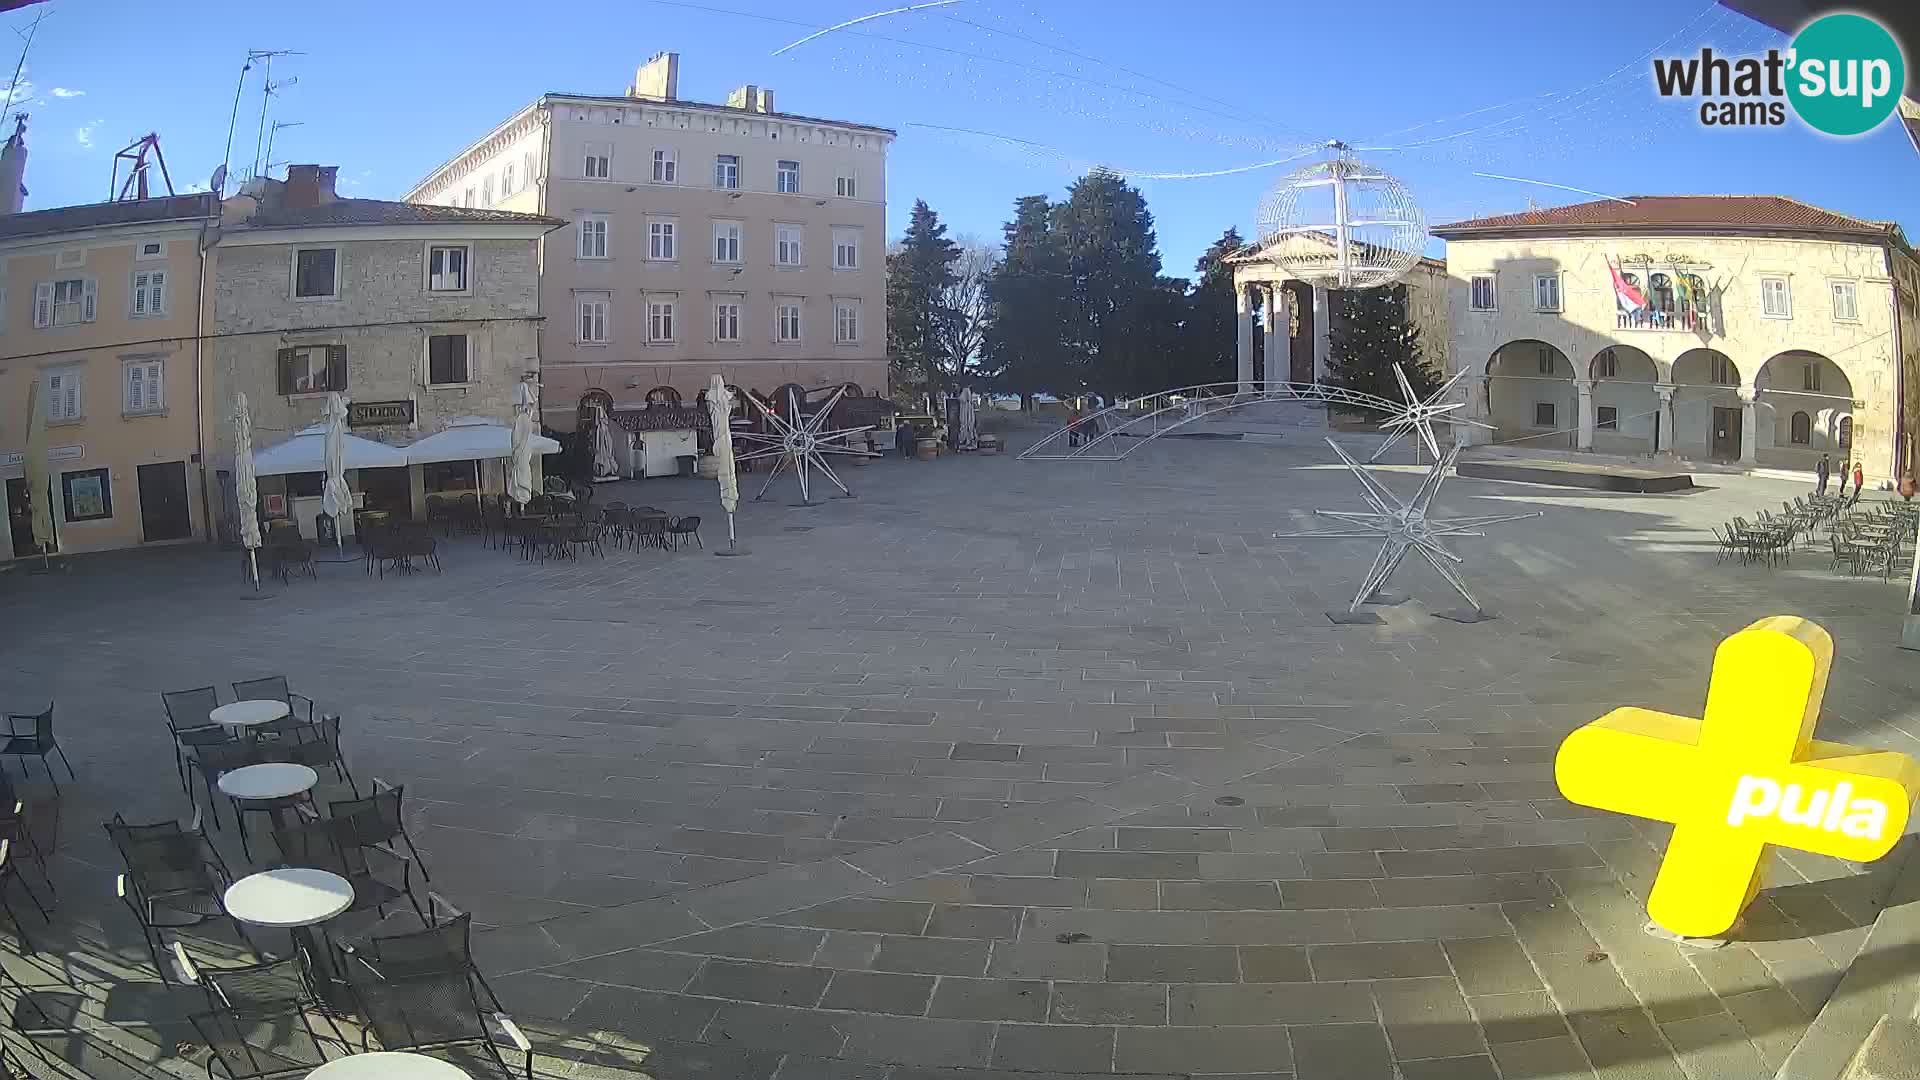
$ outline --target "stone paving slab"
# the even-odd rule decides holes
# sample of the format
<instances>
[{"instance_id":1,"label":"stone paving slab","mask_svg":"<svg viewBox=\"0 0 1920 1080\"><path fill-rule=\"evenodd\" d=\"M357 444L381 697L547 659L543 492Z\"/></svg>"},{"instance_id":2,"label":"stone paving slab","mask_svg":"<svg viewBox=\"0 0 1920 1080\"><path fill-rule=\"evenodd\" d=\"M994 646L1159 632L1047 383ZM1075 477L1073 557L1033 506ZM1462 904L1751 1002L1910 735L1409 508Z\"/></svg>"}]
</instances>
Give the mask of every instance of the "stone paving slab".
<instances>
[{"instance_id":1,"label":"stone paving slab","mask_svg":"<svg viewBox=\"0 0 1920 1080\"><path fill-rule=\"evenodd\" d=\"M1549 516L1462 543L1470 580L1502 618L1466 628L1425 614L1451 603L1435 578L1413 571L1375 628L1326 624L1370 550L1270 539L1314 507L1352 503L1351 483L1303 445L1156 445L1136 460L1075 471L999 458L869 466L852 476L863 496L804 511L749 504L740 523L756 554L735 560L650 552L532 565L465 539L450 542L444 574L369 580L352 567L245 600L227 557L173 550L83 560L62 580L0 575L7 697L59 701L63 738L79 769L58 876L98 872L113 861L90 821L182 815L186 802L153 761L167 749L155 692L279 671L343 717L356 773L406 784L409 823L441 894L484 924L476 946L509 1005L553 1039L646 1044L614 1055L662 1076L1367 1076L1710 1076L1783 1059L1856 952L1888 883L1831 860L1779 859L1742 942L1711 953L1679 949L1637 931L1664 831L1564 804L1551 787L1551 752L1564 732L1621 703L1697 713L1717 639L1761 615L1790 610L1820 619L1840 642L1821 735L1914 750L1914 669L1898 662L1895 587L1833 577L1812 557L1778 573L1714 561L1705 525L1795 492L1784 484L1734 478L1685 499L1597 494L1450 479L1449 508L1544 508ZM706 484L650 480L600 496L709 511Z\"/></svg>"}]
</instances>

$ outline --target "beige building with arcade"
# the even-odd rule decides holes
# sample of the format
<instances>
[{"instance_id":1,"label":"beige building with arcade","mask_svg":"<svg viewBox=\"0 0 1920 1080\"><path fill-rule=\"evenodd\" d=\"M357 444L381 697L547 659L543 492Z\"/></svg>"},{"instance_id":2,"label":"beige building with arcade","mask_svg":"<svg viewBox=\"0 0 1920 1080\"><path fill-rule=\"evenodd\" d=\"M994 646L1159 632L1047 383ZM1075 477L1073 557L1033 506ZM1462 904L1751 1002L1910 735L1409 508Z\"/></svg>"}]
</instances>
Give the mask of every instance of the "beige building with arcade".
<instances>
[{"instance_id":1,"label":"beige building with arcade","mask_svg":"<svg viewBox=\"0 0 1920 1080\"><path fill-rule=\"evenodd\" d=\"M619 409L640 408L653 387L673 387L690 402L717 370L733 385L767 394L790 383L807 389L852 382L868 394L886 392L885 267L886 153L895 133L883 128L774 111L772 91L750 85L736 90L725 105L682 100L678 92L678 55L664 52L645 63L624 96L545 94L423 179L405 196L409 202L546 214L570 223L541 242L542 306L549 316L541 335L543 419L556 430L572 430L580 401L590 390L604 391Z\"/></svg>"},{"instance_id":2,"label":"beige building with arcade","mask_svg":"<svg viewBox=\"0 0 1920 1080\"><path fill-rule=\"evenodd\" d=\"M1497 428L1473 437L1515 445L1634 453L1675 452L1681 457L1810 470L1824 452L1834 463L1861 458L1870 483L1886 484L1914 468L1913 433L1920 420L1920 265L1896 224L1861 220L1778 196L1651 196L1533 210L1436 226L1432 232L1447 241L1447 295L1452 334L1448 371L1468 369L1478 376L1473 411ZM1647 302L1631 312L1616 297L1614 271Z\"/></svg>"}]
</instances>

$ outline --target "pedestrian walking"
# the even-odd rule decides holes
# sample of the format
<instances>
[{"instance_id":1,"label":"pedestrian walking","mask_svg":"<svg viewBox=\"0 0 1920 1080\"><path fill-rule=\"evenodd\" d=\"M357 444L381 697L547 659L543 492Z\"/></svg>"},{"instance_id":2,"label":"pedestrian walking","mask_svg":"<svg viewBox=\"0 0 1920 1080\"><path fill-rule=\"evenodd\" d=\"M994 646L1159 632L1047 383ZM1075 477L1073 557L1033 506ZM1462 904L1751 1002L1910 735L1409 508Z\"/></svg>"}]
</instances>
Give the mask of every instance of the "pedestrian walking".
<instances>
[{"instance_id":1,"label":"pedestrian walking","mask_svg":"<svg viewBox=\"0 0 1920 1080\"><path fill-rule=\"evenodd\" d=\"M1828 455L1822 454L1816 466L1816 475L1817 479L1816 496L1823 496L1828 486L1831 469L1831 465Z\"/></svg>"},{"instance_id":2,"label":"pedestrian walking","mask_svg":"<svg viewBox=\"0 0 1920 1080\"><path fill-rule=\"evenodd\" d=\"M1081 445L1082 437L1079 427L1082 417L1078 406L1073 406L1068 413L1069 444L1071 448Z\"/></svg>"},{"instance_id":3,"label":"pedestrian walking","mask_svg":"<svg viewBox=\"0 0 1920 1080\"><path fill-rule=\"evenodd\" d=\"M1854 465L1853 477L1854 481L1854 497L1857 502L1863 491L1864 477L1863 464L1857 460Z\"/></svg>"},{"instance_id":4,"label":"pedestrian walking","mask_svg":"<svg viewBox=\"0 0 1920 1080\"><path fill-rule=\"evenodd\" d=\"M902 460L911 460L914 449L915 439L915 430L911 422L903 420L896 430L895 435L896 446L899 448Z\"/></svg>"}]
</instances>

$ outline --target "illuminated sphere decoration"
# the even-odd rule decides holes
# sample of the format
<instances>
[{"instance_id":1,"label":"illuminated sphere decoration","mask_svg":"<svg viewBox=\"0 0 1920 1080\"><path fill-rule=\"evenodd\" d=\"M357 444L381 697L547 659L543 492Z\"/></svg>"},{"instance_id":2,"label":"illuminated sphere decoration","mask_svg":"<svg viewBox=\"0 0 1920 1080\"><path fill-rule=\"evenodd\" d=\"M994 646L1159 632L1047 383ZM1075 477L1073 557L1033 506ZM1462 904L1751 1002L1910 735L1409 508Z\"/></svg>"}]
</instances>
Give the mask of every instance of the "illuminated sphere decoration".
<instances>
[{"instance_id":1,"label":"illuminated sphere decoration","mask_svg":"<svg viewBox=\"0 0 1920 1080\"><path fill-rule=\"evenodd\" d=\"M1422 257L1428 237L1425 215L1402 182L1374 166L1355 160L1345 143L1329 143L1334 156L1284 176L1263 198L1258 213L1259 243L1266 256L1293 277L1326 288L1363 289L1389 285L1401 279Z\"/></svg>"}]
</instances>

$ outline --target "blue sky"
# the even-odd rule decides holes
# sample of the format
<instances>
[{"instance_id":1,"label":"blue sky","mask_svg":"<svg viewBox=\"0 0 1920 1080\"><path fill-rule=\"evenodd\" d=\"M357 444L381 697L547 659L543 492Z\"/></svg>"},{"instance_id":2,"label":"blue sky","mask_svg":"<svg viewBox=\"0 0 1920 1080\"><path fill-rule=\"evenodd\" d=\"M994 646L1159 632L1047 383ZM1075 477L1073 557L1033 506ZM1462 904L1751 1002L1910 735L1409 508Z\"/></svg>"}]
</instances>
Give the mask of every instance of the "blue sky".
<instances>
[{"instance_id":1,"label":"blue sky","mask_svg":"<svg viewBox=\"0 0 1920 1080\"><path fill-rule=\"evenodd\" d=\"M1702 129L1692 106L1655 97L1645 56L1695 54L1702 45L1749 54L1779 42L1775 34L1703 0L1619 0L1605 5L1548 5L1510 0L1474 5L1388 0L1357 4L1144 3L1139 0L972 0L871 22L771 55L812 30L906 0L569 0L542 27L529 25L527 4L472 0L462 5L256 4L218 18L155 18L150 3L57 0L28 59L31 209L105 198L113 151L149 130L158 131L177 185L203 184L221 158L238 69L249 47L304 50L276 63L276 79L297 79L276 101L274 118L302 123L279 133L275 159L339 164L344 193L389 198L544 90L619 94L638 63L660 48L682 53L681 96L714 101L745 81L775 88L780 110L898 128L890 164L890 227L897 233L914 198L925 198L958 233L994 240L1017 195L1061 192L1074 174L1097 162L1139 174L1220 171L1284 157L1333 136L1373 149L1361 155L1404 178L1433 222L1583 199L1572 193L1473 176L1475 172L1509 174L1616 194L1775 192L1920 232L1920 157L1893 124L1859 140L1834 141L1797 126L1731 131ZM1202 248L1230 224L1249 231L1260 196L1290 165L1209 178L1139 180L1155 213L1168 272L1186 274ZM260 95L250 80L234 141L237 173L253 159ZM3 51L8 71L18 50L10 33ZM35 10L0 17L22 28Z\"/></svg>"}]
</instances>

